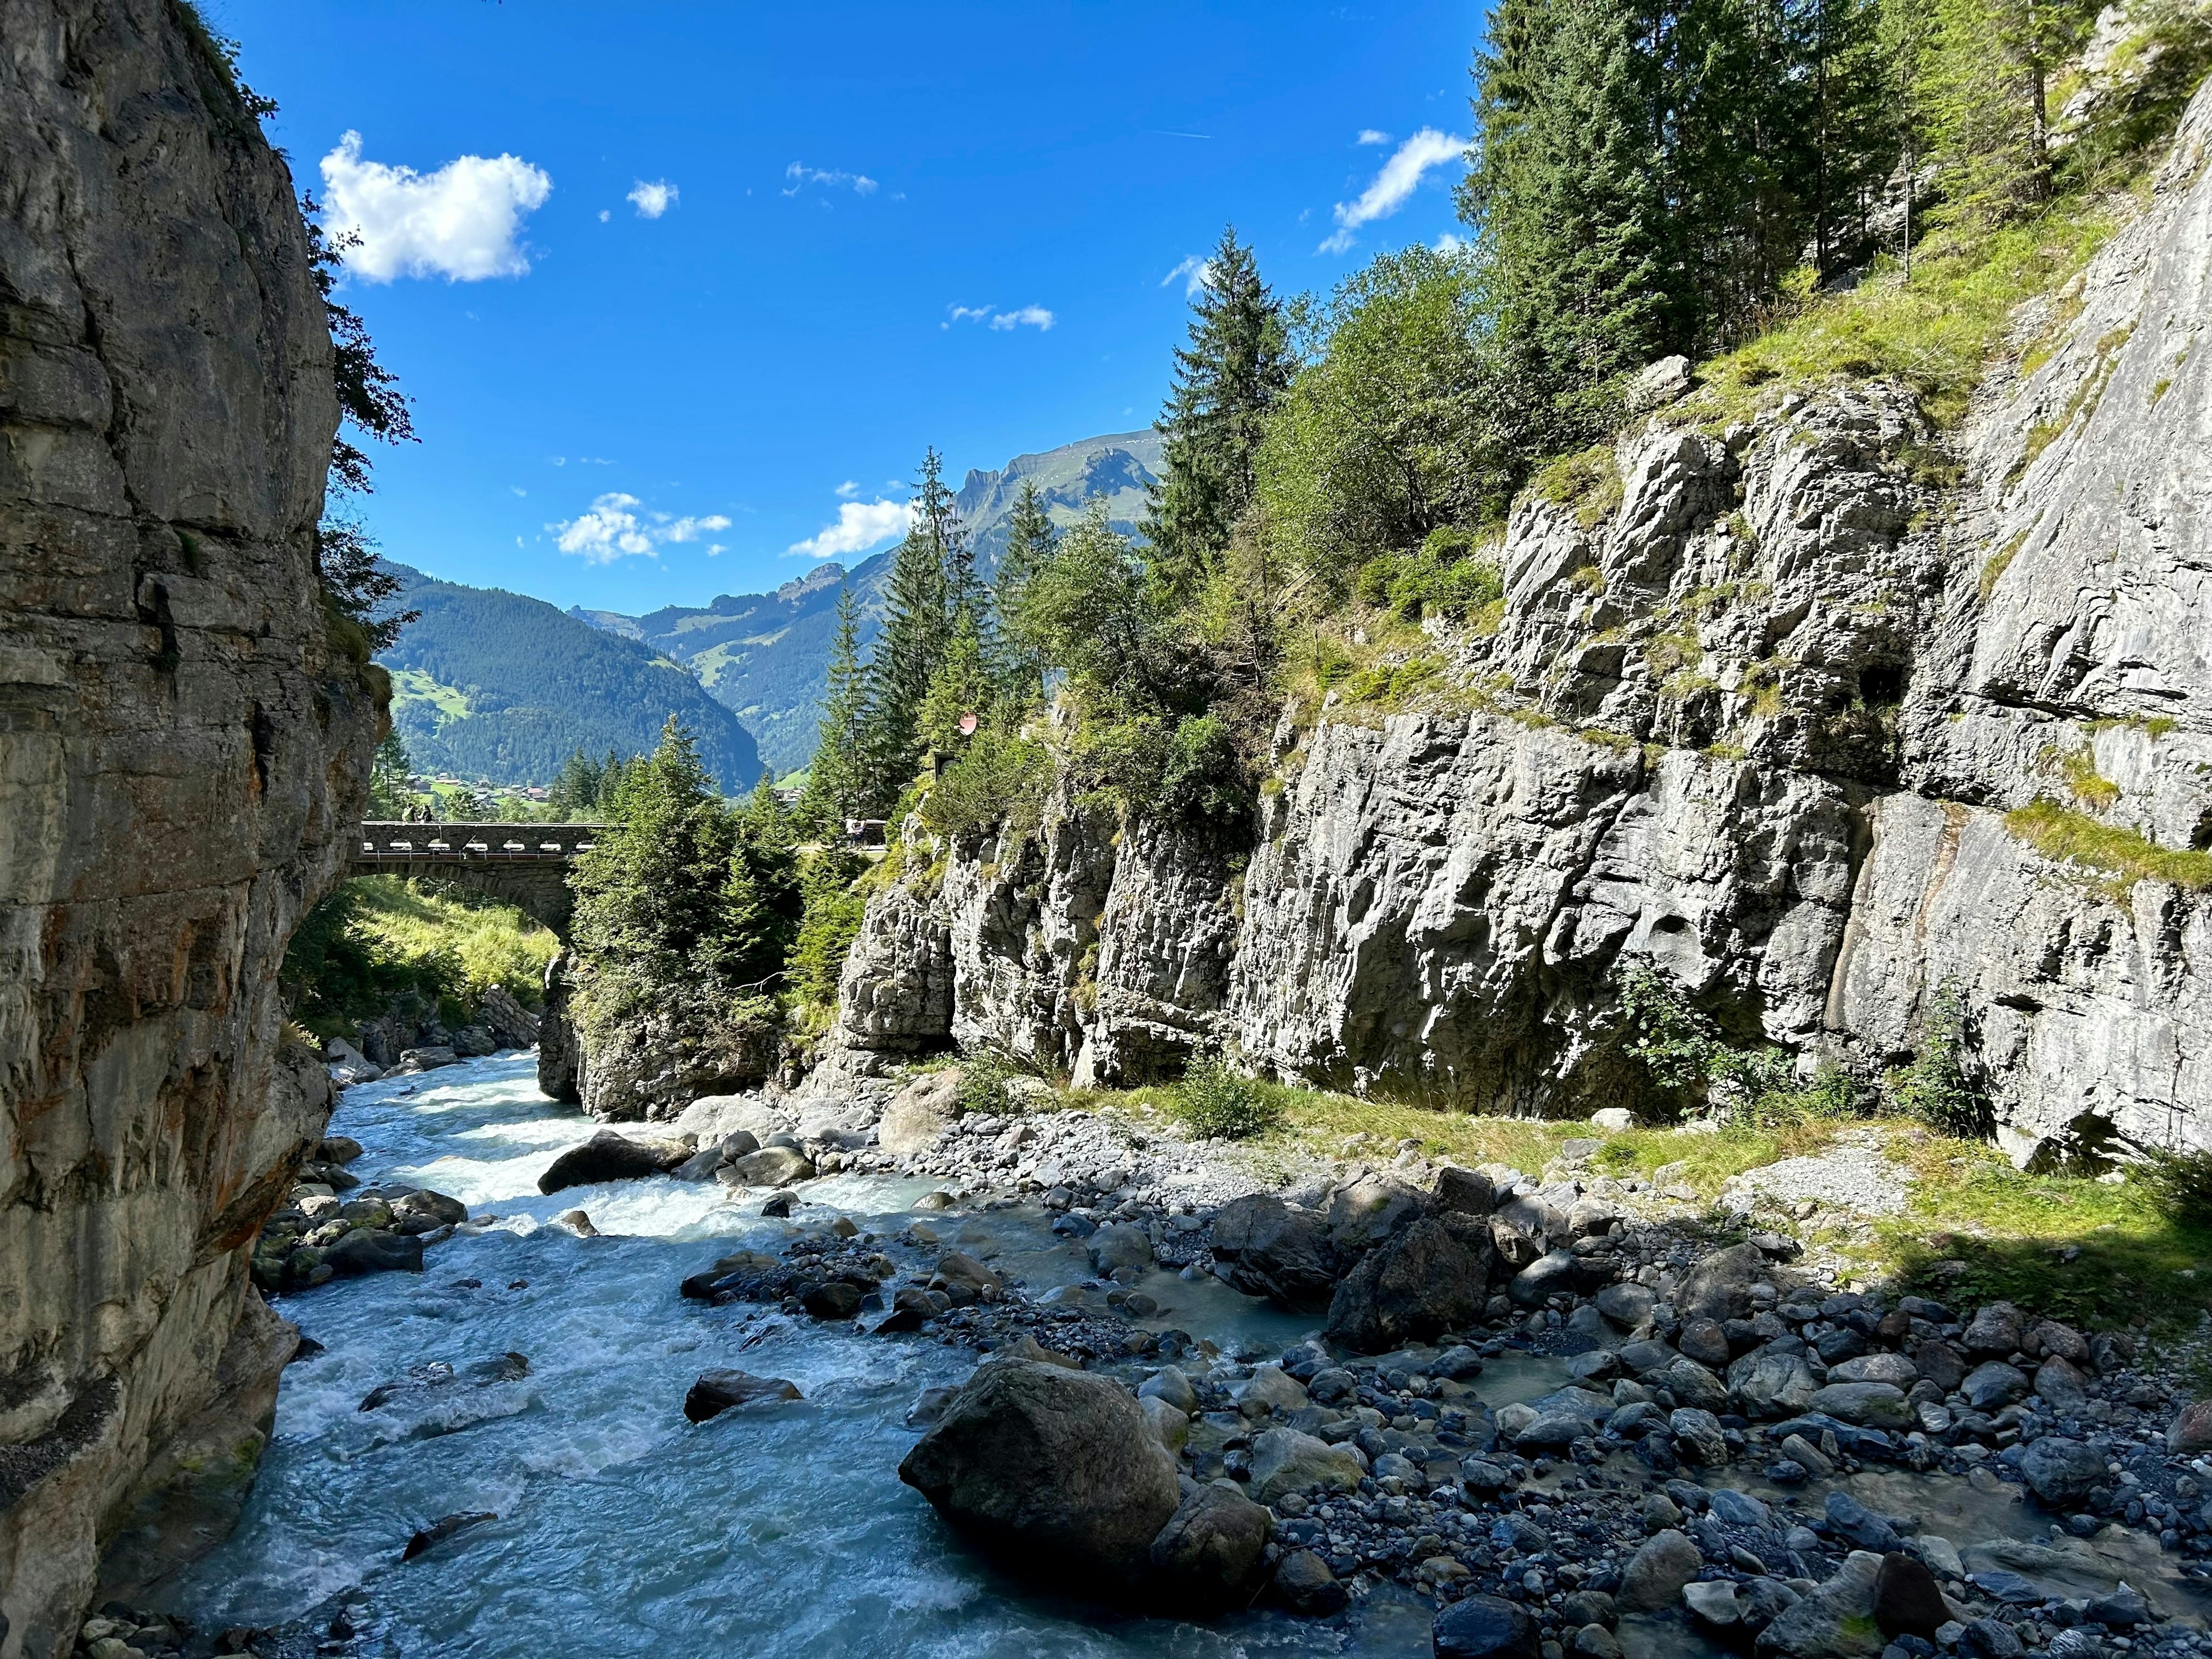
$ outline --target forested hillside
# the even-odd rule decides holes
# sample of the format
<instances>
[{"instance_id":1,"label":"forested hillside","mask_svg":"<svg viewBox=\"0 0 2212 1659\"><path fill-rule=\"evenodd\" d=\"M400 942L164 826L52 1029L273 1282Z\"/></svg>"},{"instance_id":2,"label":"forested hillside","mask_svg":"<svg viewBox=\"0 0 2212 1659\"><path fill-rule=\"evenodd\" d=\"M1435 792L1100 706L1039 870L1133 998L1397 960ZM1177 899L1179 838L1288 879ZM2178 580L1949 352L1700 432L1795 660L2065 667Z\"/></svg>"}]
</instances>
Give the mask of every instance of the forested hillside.
<instances>
[{"instance_id":1,"label":"forested hillside","mask_svg":"<svg viewBox=\"0 0 2212 1659\"><path fill-rule=\"evenodd\" d=\"M600 629L635 637L694 670L701 682L755 734L763 759L782 774L805 766L814 750L821 693L834 650L839 588L850 579L863 647L872 641L882 617L882 589L891 556L883 553L848 571L837 564L823 564L770 593L718 597L705 608L670 607L638 617L578 609L568 613ZM1024 481L1033 483L1055 524L1073 525L1092 501L1103 501L1111 524L1125 533L1133 532L1145 511L1146 490L1161 467L1159 435L1149 430L1091 439L1012 459L1003 470L969 471L955 504L974 541L977 567L992 572L1006 543L1008 518Z\"/></svg>"},{"instance_id":2,"label":"forested hillside","mask_svg":"<svg viewBox=\"0 0 2212 1659\"><path fill-rule=\"evenodd\" d=\"M692 675L649 645L592 627L542 601L500 590L475 588L433 580L405 567L392 566L403 582L398 603L421 614L378 659L394 676L394 723L418 767L502 783L548 783L572 753L635 755L651 750L672 714L696 735L702 763L723 790L734 793L750 787L763 769L753 738L732 712L705 693Z\"/></svg>"}]
</instances>

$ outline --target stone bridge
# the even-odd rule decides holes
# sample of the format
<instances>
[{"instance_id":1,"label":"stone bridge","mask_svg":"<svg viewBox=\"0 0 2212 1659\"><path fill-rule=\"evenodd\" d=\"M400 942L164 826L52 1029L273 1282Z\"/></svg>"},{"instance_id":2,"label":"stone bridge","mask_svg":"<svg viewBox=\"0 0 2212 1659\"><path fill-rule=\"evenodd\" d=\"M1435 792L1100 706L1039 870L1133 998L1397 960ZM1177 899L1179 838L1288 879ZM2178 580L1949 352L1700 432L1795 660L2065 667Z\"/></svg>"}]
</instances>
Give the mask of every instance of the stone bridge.
<instances>
[{"instance_id":1,"label":"stone bridge","mask_svg":"<svg viewBox=\"0 0 2212 1659\"><path fill-rule=\"evenodd\" d=\"M355 875L385 874L429 879L459 885L520 908L565 939L574 906L567 874L578 854L591 845L604 826L586 823L499 823L367 822L361 823L349 872Z\"/></svg>"}]
</instances>

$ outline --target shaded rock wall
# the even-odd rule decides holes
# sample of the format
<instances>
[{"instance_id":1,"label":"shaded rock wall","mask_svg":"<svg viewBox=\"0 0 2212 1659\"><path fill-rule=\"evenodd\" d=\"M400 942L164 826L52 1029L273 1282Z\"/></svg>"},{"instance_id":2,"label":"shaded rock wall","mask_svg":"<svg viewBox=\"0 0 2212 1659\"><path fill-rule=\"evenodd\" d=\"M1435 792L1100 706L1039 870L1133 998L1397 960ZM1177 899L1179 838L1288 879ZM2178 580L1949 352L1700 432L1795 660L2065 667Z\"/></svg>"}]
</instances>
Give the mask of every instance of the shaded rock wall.
<instances>
[{"instance_id":1,"label":"shaded rock wall","mask_svg":"<svg viewBox=\"0 0 2212 1659\"><path fill-rule=\"evenodd\" d=\"M1304 734L1290 728L1255 844L1230 858L1158 825L1082 826L1054 803L1040 833L909 851L909 874L873 902L844 981L837 1037L844 1053L881 1057L978 1041L1108 1084L1170 1072L1195 1041L1227 1041L1255 1068L1287 1078L1523 1111L1584 1110L1618 1101L1634 1079L1607 1044L1624 960L1661 966L1735 1039L1839 1058L1872 1076L1913 1057L1947 984L1966 1000L1968 1052L2017 1152L2091 1111L2142 1137L2212 1146L2212 903L2187 882L2120 879L2044 855L2005 816L2039 799L2173 851L2212 845L2212 87L2191 105L2148 206L2069 289L2028 311L1962 434L1931 432L1906 391L1876 382L1773 393L1734 416L1680 403L1622 434L1611 477L1523 498L1500 549L1506 603L1493 630L1437 634L1457 689L1427 714L1336 708Z\"/></svg>"},{"instance_id":2,"label":"shaded rock wall","mask_svg":"<svg viewBox=\"0 0 2212 1659\"><path fill-rule=\"evenodd\" d=\"M327 1117L330 1085L313 1056L286 1043L275 975L294 922L337 878L379 726L377 675L334 638L317 591L313 543L336 415L328 334L289 175L179 9L166 0L0 0L0 1601L6 1657L66 1652L112 1537L126 1533L126 1577L188 1547L161 1472L206 1476L209 1457L163 1458L176 1447L222 1448L241 1480L251 1470L288 1344L253 1303L246 1250Z\"/></svg>"}]
</instances>

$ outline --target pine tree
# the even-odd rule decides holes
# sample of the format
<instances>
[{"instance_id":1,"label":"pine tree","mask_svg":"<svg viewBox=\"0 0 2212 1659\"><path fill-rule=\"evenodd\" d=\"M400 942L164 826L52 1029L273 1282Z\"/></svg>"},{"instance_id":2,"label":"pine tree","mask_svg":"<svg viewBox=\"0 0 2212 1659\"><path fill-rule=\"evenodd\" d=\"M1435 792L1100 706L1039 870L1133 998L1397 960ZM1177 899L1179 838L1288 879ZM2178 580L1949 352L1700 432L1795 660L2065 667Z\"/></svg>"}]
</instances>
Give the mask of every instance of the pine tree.
<instances>
[{"instance_id":1,"label":"pine tree","mask_svg":"<svg viewBox=\"0 0 2212 1659\"><path fill-rule=\"evenodd\" d=\"M2081 0L1934 0L1922 71L1922 102L1930 147L1939 163L1940 220L1994 226L2045 204L2052 193L2048 100L2050 76L2079 41L2097 9Z\"/></svg>"},{"instance_id":2,"label":"pine tree","mask_svg":"<svg viewBox=\"0 0 2212 1659\"><path fill-rule=\"evenodd\" d=\"M1008 541L995 574L993 611L1000 630L995 642L1004 696L1018 708L1043 696L1047 665L1033 646L1024 643L1013 624L1032 580L1050 561L1057 545L1057 534L1032 480L1025 478L1008 521Z\"/></svg>"},{"instance_id":3,"label":"pine tree","mask_svg":"<svg viewBox=\"0 0 2212 1659\"><path fill-rule=\"evenodd\" d=\"M864 801L873 808L888 809L915 772L922 752L917 722L921 708L958 616L974 607L979 592L965 536L942 477L940 458L933 448L927 451L912 510L912 526L897 551L885 591L886 616L868 668L866 721L861 749Z\"/></svg>"},{"instance_id":4,"label":"pine tree","mask_svg":"<svg viewBox=\"0 0 2212 1659\"><path fill-rule=\"evenodd\" d=\"M1460 195L1462 214L1476 230L1493 274L1502 386L1515 399L1508 417L1528 453L1539 454L1585 443L1612 414L1616 378L1689 343L1680 275L1668 265L1675 237L1664 189L1668 112L1654 48L1661 24L1628 0L1502 0L1490 50L1477 58L1479 138Z\"/></svg>"},{"instance_id":5,"label":"pine tree","mask_svg":"<svg viewBox=\"0 0 2212 1659\"><path fill-rule=\"evenodd\" d=\"M1260 278L1252 250L1237 241L1233 226L1226 228L1206 269L1204 285L1194 301L1188 345L1176 350L1173 391L1157 425L1164 435L1164 477L1151 489L1146 529L1154 573L1175 595L1189 594L1230 540L1231 532L1253 495L1255 458L1264 435L1264 417L1289 385L1295 369L1281 306Z\"/></svg>"},{"instance_id":6,"label":"pine tree","mask_svg":"<svg viewBox=\"0 0 2212 1659\"><path fill-rule=\"evenodd\" d=\"M992 676L987 663L975 615L972 611L959 619L924 700L918 718L925 753L950 756L962 752L975 732L991 717L993 697Z\"/></svg>"},{"instance_id":7,"label":"pine tree","mask_svg":"<svg viewBox=\"0 0 2212 1659\"><path fill-rule=\"evenodd\" d=\"M857 602L848 583L841 590L833 650L817 729L817 743L799 816L823 833L842 832L844 819L858 815L864 781L863 744L868 725L868 684L860 657Z\"/></svg>"}]
</instances>

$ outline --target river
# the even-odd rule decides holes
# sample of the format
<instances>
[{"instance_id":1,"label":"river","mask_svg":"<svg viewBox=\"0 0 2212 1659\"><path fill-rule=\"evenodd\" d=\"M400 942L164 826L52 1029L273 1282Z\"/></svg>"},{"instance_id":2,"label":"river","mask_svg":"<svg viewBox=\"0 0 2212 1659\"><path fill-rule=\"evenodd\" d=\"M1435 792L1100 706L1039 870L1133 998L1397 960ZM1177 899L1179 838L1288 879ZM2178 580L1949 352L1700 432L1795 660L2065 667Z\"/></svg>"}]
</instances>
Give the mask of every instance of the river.
<instances>
[{"instance_id":1,"label":"river","mask_svg":"<svg viewBox=\"0 0 2212 1659\"><path fill-rule=\"evenodd\" d=\"M210 1626L275 1625L357 1586L363 1650L494 1659L528 1655L999 1656L1421 1655L1429 1652L1429 1612L1411 1601L1375 1597L1346 1631L1261 1612L1209 1626L1114 1618L1027 1594L969 1556L895 1471L916 1435L903 1419L922 1389L964 1378L975 1357L919 1337L878 1338L682 1301L681 1277L746 1242L772 1249L791 1229L724 1202L726 1188L663 1178L538 1195L536 1180L552 1158L600 1127L538 1093L530 1056L504 1056L347 1090L331 1127L363 1144L357 1176L428 1185L504 1222L432 1248L424 1272L343 1281L278 1304L327 1350L287 1370L273 1437L241 1527L226 1545L163 1587L162 1602ZM1161 1275L1162 1320L1221 1342L1294 1340L1304 1327L1216 1284L1188 1285ZM510 1351L527 1355L531 1374L416 1409L359 1410L370 1389L427 1361L465 1365ZM680 1404L700 1370L728 1365L793 1380L805 1402L689 1425ZM1034 1212L980 1218L1004 1234L1000 1264L1041 1289L1084 1272L1079 1251L1053 1241ZM804 1189L810 1204L834 1204L863 1226L908 1206L927 1183L830 1177ZM499 1516L403 1565L400 1553L417 1528L463 1510ZM604 1236L580 1240L549 1222L580 1206Z\"/></svg>"}]
</instances>

